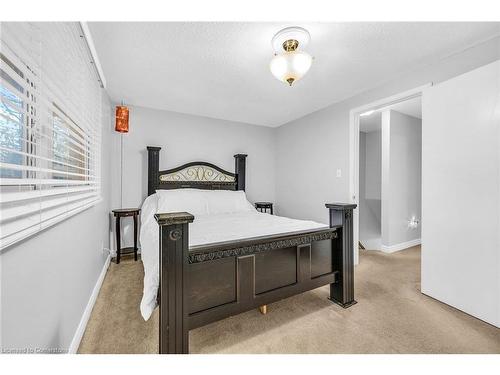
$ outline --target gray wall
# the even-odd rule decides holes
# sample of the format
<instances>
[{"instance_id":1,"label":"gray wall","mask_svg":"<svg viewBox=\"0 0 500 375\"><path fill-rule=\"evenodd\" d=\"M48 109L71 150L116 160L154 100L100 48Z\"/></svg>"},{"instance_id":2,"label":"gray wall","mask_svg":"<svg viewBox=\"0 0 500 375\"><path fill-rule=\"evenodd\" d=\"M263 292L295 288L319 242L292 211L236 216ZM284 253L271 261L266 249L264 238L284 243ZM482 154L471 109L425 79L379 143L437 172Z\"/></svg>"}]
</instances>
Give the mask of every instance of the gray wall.
<instances>
[{"instance_id":1,"label":"gray wall","mask_svg":"<svg viewBox=\"0 0 500 375\"><path fill-rule=\"evenodd\" d=\"M275 200L275 192L274 137L272 128L233 122L139 107L130 107L130 132L123 135L123 173L124 177L123 194L123 206L136 206L141 204L147 195L147 158L146 145L161 146L160 161L160 169L171 168L187 162L198 160L211 162L229 171L234 171L234 154L247 153L247 194L250 200ZM116 151L112 153L114 171L119 170L120 160L120 135L114 133L113 140ZM113 179L113 191L119 191L119 179ZM118 198L114 193L113 198ZM112 201L117 204L117 199Z\"/></svg>"},{"instance_id":2,"label":"gray wall","mask_svg":"<svg viewBox=\"0 0 500 375\"><path fill-rule=\"evenodd\" d=\"M107 256L101 249L109 246L109 232L108 213L109 209L110 167L109 149L111 133L110 103L105 93L103 94L102 167L101 171L103 200L98 204L26 240L5 250L1 255L1 344L4 349L68 349L97 280L101 272Z\"/></svg>"},{"instance_id":3,"label":"gray wall","mask_svg":"<svg viewBox=\"0 0 500 375\"><path fill-rule=\"evenodd\" d=\"M372 131L370 132L360 132L359 182L359 212L360 240L367 249L372 250L379 250L378 241L374 242L372 240L381 238L381 161L382 157L381 152L381 131Z\"/></svg>"},{"instance_id":4,"label":"gray wall","mask_svg":"<svg viewBox=\"0 0 500 375\"><path fill-rule=\"evenodd\" d=\"M431 82L440 82L498 59L498 49L499 37L444 59L437 64L423 67L417 70L409 72L398 78L381 86L335 104L279 127L276 131L276 187L277 207L280 214L297 218L313 219L324 223L328 223L328 213L324 206L324 202L341 201L350 201L349 190L349 111L354 108ZM342 177L336 177L336 169L342 169Z\"/></svg>"},{"instance_id":5,"label":"gray wall","mask_svg":"<svg viewBox=\"0 0 500 375\"><path fill-rule=\"evenodd\" d=\"M421 220L421 193L422 141L421 134L422 120L389 109L382 114L382 185L382 246L392 246L414 240L420 239L420 225L416 228L409 228L408 224L411 219Z\"/></svg>"},{"instance_id":6,"label":"gray wall","mask_svg":"<svg viewBox=\"0 0 500 375\"><path fill-rule=\"evenodd\" d=\"M365 195L366 199L381 200L381 160L382 156L381 151L382 144L381 137L381 131L374 131L372 132L366 133L366 188ZM380 219L380 212L378 212L379 221Z\"/></svg>"},{"instance_id":7,"label":"gray wall","mask_svg":"<svg viewBox=\"0 0 500 375\"><path fill-rule=\"evenodd\" d=\"M363 132L360 132L359 139L359 195L360 227L360 231L361 233L362 228L366 228L367 224L366 222L369 218L367 212L366 197L366 137L367 133ZM360 240L363 238L360 233Z\"/></svg>"},{"instance_id":8,"label":"gray wall","mask_svg":"<svg viewBox=\"0 0 500 375\"><path fill-rule=\"evenodd\" d=\"M123 207L140 207L147 194L147 145L161 146L160 161L160 169L172 168L191 161L208 161L229 171L234 171L235 163L233 155L240 153L248 153L247 164L246 192L250 201L275 201L275 170L274 129L266 127L152 109L132 106L130 110L130 131L122 136L118 134L113 134L113 143L112 160L113 166L112 207L120 207L120 141L123 136ZM131 225L124 224L125 244L131 243Z\"/></svg>"}]
</instances>

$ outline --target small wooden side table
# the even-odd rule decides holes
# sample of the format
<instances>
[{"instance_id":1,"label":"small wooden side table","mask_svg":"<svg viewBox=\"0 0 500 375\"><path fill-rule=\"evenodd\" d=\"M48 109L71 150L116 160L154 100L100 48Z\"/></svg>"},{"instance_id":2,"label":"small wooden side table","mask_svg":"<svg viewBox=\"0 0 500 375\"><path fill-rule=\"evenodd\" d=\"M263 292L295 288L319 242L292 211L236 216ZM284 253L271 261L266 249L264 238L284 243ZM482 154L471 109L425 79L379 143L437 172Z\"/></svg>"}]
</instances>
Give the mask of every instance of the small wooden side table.
<instances>
[{"instance_id":1,"label":"small wooden side table","mask_svg":"<svg viewBox=\"0 0 500 375\"><path fill-rule=\"evenodd\" d=\"M140 212L140 208L128 208L124 209L118 209L112 210L113 214L116 219L116 238L117 248L116 259L116 263L119 264L122 253L125 255L126 254L134 253L134 260L137 261L137 253L138 249L137 244L137 219ZM134 246L132 247L121 248L121 228L120 223L122 217L129 217L131 216L133 217L134 225Z\"/></svg>"},{"instance_id":2,"label":"small wooden side table","mask_svg":"<svg viewBox=\"0 0 500 375\"><path fill-rule=\"evenodd\" d=\"M255 202L255 208L259 211L265 213L269 210L271 215L273 215L273 203L271 202Z\"/></svg>"}]
</instances>

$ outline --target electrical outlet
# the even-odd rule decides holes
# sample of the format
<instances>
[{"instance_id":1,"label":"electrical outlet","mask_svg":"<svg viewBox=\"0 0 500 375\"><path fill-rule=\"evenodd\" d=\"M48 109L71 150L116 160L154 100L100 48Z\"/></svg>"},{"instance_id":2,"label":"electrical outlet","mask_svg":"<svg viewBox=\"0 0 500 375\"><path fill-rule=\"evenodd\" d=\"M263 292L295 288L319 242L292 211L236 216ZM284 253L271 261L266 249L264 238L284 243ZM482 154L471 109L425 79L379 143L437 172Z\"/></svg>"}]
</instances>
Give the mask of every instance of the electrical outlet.
<instances>
[{"instance_id":1,"label":"electrical outlet","mask_svg":"<svg viewBox=\"0 0 500 375\"><path fill-rule=\"evenodd\" d=\"M341 169L337 169L336 172L336 177L339 178L342 176L341 171Z\"/></svg>"}]
</instances>

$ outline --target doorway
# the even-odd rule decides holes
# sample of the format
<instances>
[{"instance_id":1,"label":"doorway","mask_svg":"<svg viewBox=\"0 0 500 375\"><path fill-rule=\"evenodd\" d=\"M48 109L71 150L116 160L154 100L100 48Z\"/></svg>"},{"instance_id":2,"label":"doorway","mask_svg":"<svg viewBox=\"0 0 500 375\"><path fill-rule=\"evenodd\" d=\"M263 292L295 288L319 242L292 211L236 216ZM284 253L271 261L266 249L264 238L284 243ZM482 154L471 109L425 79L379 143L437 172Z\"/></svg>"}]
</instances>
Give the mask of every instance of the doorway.
<instances>
[{"instance_id":1,"label":"doorway","mask_svg":"<svg viewBox=\"0 0 500 375\"><path fill-rule=\"evenodd\" d=\"M358 263L359 249L380 250L388 253L398 251L420 244L421 212L421 125L422 121L421 98L422 89L431 85L424 86L356 109L351 111L351 183L350 188L352 199L359 206L354 215L354 237L355 259Z\"/></svg>"}]
</instances>

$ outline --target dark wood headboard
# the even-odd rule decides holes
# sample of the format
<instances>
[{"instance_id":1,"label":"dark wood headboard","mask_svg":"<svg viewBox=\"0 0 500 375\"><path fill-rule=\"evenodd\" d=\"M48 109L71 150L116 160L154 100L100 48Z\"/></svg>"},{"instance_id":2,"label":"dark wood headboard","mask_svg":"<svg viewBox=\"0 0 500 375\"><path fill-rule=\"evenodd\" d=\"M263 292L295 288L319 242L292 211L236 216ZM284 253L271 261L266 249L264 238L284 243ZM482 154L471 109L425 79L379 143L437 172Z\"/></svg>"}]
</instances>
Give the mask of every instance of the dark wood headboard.
<instances>
[{"instance_id":1,"label":"dark wood headboard","mask_svg":"<svg viewBox=\"0 0 500 375\"><path fill-rule=\"evenodd\" d=\"M161 171L159 168L159 155L161 147L148 146L148 195L154 194L156 190L163 189L196 188L210 190L245 190L246 158L247 154L238 154L234 155L235 161L235 172L233 173L225 170L213 164L201 161L188 163L175 168Z\"/></svg>"}]
</instances>

